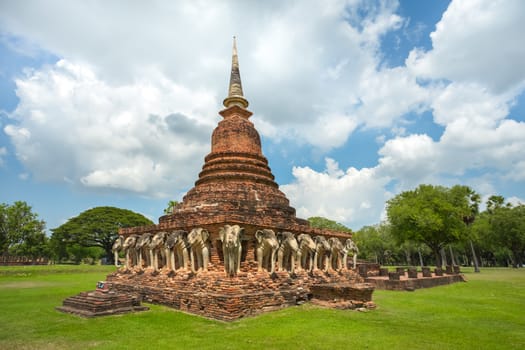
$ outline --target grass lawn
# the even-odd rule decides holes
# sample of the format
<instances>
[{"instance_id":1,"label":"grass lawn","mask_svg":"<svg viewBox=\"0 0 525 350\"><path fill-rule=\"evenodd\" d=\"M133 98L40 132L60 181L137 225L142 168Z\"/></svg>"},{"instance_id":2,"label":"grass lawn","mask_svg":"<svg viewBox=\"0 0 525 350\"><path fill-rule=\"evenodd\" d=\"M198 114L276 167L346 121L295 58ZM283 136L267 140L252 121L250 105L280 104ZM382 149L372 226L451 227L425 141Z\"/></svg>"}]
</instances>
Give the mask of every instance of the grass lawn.
<instances>
[{"instance_id":1,"label":"grass lawn","mask_svg":"<svg viewBox=\"0 0 525 350\"><path fill-rule=\"evenodd\" d=\"M466 273L468 282L410 292L374 291L374 300L378 306L377 310L365 312L330 310L308 305L290 308L230 323L214 321L176 311L162 306L150 305L151 311L132 314L86 319L55 311L54 307L60 305L63 299L83 291L94 289L98 280L103 280L106 274L114 270L111 266L30 266L26 267L0 267L0 349L160 349L164 348L185 349L424 349L525 349L525 269L483 269L480 274Z\"/></svg>"}]
</instances>

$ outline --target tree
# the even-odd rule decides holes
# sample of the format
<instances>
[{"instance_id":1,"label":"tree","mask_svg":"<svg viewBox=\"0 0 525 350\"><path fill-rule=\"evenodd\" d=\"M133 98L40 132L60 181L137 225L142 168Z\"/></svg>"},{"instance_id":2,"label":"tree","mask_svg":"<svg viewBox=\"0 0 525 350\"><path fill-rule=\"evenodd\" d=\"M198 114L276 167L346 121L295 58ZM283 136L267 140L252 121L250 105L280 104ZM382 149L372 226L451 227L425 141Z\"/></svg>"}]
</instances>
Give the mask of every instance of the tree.
<instances>
[{"instance_id":1,"label":"tree","mask_svg":"<svg viewBox=\"0 0 525 350\"><path fill-rule=\"evenodd\" d=\"M466 197L467 201L467 205L463 214L463 221L467 227L468 233L468 240L471 250L474 267L474 272L479 273L479 265L472 238L472 225L479 213L479 204L482 198L473 190L467 186L454 186L457 190L459 197L460 204Z\"/></svg>"},{"instance_id":2,"label":"tree","mask_svg":"<svg viewBox=\"0 0 525 350\"><path fill-rule=\"evenodd\" d=\"M490 208L491 212L489 220L492 231L492 237L499 245L508 249L512 255L512 263L514 267L521 267L524 261L525 247L525 205L521 204L514 206L508 204L506 207L501 205ZM487 204L487 211L489 208Z\"/></svg>"},{"instance_id":3,"label":"tree","mask_svg":"<svg viewBox=\"0 0 525 350\"><path fill-rule=\"evenodd\" d=\"M465 235L466 225L463 218L473 209L469 207L469 198L466 193L464 186L455 186L450 188L428 185L421 185L414 190L402 192L387 202L387 216L391 226L391 233L400 244L408 240L418 243L426 244L433 252L438 266L442 266L442 259L439 251L447 245L458 241Z\"/></svg>"},{"instance_id":4,"label":"tree","mask_svg":"<svg viewBox=\"0 0 525 350\"><path fill-rule=\"evenodd\" d=\"M47 238L45 234L45 222L38 219L38 215L32 211L32 207L25 202L21 201L17 201L10 205L4 203L0 204L0 245L1 253L23 256L28 256L34 258L45 256L47 255Z\"/></svg>"},{"instance_id":5,"label":"tree","mask_svg":"<svg viewBox=\"0 0 525 350\"><path fill-rule=\"evenodd\" d=\"M396 249L396 245L390 233L390 229L389 225L385 223L380 223L382 224L371 226L365 226L359 230L353 235L353 239L359 248L361 258L375 261L377 263L384 265L392 262L393 251Z\"/></svg>"},{"instance_id":6,"label":"tree","mask_svg":"<svg viewBox=\"0 0 525 350\"><path fill-rule=\"evenodd\" d=\"M322 217L309 217L308 220L311 226L316 228L327 229L346 232L352 232L352 230L344 225L332 220Z\"/></svg>"},{"instance_id":7,"label":"tree","mask_svg":"<svg viewBox=\"0 0 525 350\"><path fill-rule=\"evenodd\" d=\"M52 245L56 251L59 259L63 257L64 252L67 252L67 248L75 251L78 259L78 253L83 251L79 248L100 247L104 252L106 257L112 260L113 256L111 249L114 242L118 235L118 229L122 227L130 227L147 225L151 225L153 222L142 215L129 210L112 207L97 207L85 211L75 217L70 219L64 224L52 230Z\"/></svg>"},{"instance_id":8,"label":"tree","mask_svg":"<svg viewBox=\"0 0 525 350\"><path fill-rule=\"evenodd\" d=\"M174 200L170 200L168 203L167 208L164 209L164 214L168 215L173 213L174 208L179 205L179 202Z\"/></svg>"}]
</instances>

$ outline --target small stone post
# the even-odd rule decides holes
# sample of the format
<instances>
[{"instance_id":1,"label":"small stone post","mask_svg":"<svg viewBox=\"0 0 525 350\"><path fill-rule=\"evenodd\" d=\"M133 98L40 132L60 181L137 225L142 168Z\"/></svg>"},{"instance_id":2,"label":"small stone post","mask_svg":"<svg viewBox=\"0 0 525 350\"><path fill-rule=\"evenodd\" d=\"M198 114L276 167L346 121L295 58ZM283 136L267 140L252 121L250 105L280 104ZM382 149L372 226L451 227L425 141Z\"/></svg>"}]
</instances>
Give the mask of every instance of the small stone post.
<instances>
[{"instance_id":1,"label":"small stone post","mask_svg":"<svg viewBox=\"0 0 525 350\"><path fill-rule=\"evenodd\" d=\"M418 278L417 272L417 268L415 267L409 267L408 270L408 278Z\"/></svg>"},{"instance_id":2,"label":"small stone post","mask_svg":"<svg viewBox=\"0 0 525 350\"><path fill-rule=\"evenodd\" d=\"M430 267L424 266L426 267L422 267L423 278L424 277L432 277L430 269Z\"/></svg>"},{"instance_id":3,"label":"small stone post","mask_svg":"<svg viewBox=\"0 0 525 350\"><path fill-rule=\"evenodd\" d=\"M390 280L400 280L400 277L398 273L396 272L390 272L388 273L389 279Z\"/></svg>"},{"instance_id":4,"label":"small stone post","mask_svg":"<svg viewBox=\"0 0 525 350\"><path fill-rule=\"evenodd\" d=\"M359 274L361 277L365 277L366 278L368 273L367 269L367 265L365 264L361 264L363 265L358 265L359 270Z\"/></svg>"}]
</instances>

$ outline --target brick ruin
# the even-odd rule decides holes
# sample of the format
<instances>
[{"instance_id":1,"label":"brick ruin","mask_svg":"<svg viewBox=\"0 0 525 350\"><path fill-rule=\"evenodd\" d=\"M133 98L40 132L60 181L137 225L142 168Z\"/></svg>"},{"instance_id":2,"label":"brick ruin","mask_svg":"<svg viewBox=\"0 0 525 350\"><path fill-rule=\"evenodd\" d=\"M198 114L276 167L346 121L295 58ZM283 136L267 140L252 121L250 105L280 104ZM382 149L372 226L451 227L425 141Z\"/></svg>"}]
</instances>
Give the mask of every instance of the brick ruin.
<instances>
[{"instance_id":1,"label":"brick ruin","mask_svg":"<svg viewBox=\"0 0 525 350\"><path fill-rule=\"evenodd\" d=\"M243 95L236 47L234 38L231 75L228 96L223 103L226 108L218 113L223 117L213 132L211 140L211 151L206 157L197 181L171 213L160 217L157 225L120 229L115 251L124 251L127 264L108 276L106 281L113 291L139 295L146 301L165 305L181 310L220 320L231 320L305 302L311 299L338 301L346 308L374 307L372 300L373 287L346 262L351 233L312 228L307 221L296 217L296 212L275 181L266 157L262 154L260 136L249 118L253 114L247 109L248 102Z\"/></svg>"}]
</instances>

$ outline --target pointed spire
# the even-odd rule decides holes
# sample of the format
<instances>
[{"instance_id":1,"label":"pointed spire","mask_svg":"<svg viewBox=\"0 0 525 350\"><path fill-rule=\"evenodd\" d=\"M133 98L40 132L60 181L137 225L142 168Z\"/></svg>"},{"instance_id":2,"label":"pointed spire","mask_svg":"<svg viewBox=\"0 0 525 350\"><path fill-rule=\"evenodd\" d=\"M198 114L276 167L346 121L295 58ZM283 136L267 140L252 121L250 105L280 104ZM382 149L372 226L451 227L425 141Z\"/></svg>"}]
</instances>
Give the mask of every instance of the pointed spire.
<instances>
[{"instance_id":1,"label":"pointed spire","mask_svg":"<svg viewBox=\"0 0 525 350\"><path fill-rule=\"evenodd\" d=\"M228 97L223 101L223 105L227 108L235 105L239 106L243 108L247 108L249 103L244 97L243 94L241 81L239 67L236 43L236 38L234 35L233 39L232 62L231 73L229 87Z\"/></svg>"}]
</instances>

